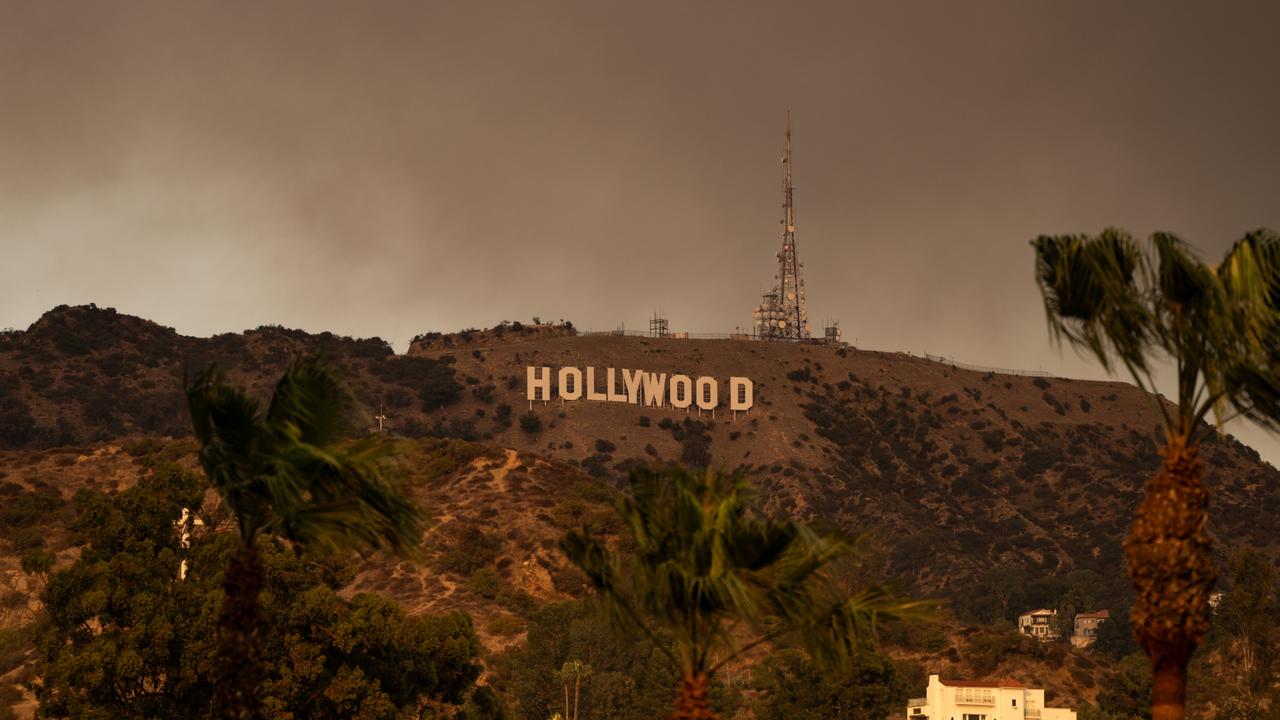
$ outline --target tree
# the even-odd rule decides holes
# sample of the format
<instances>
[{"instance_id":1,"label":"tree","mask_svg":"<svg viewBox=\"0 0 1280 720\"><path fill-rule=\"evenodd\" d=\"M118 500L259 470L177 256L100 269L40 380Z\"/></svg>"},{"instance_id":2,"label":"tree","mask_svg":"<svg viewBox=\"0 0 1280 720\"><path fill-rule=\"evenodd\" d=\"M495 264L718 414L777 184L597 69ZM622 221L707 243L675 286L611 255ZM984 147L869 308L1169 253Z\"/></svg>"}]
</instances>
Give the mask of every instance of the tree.
<instances>
[{"instance_id":1,"label":"tree","mask_svg":"<svg viewBox=\"0 0 1280 720\"><path fill-rule=\"evenodd\" d=\"M20 568L24 573L36 576L46 581L56 561L56 554L45 548L32 548L23 553L20 559Z\"/></svg>"},{"instance_id":2,"label":"tree","mask_svg":"<svg viewBox=\"0 0 1280 720\"><path fill-rule=\"evenodd\" d=\"M1095 643L1089 648L1093 652L1115 660L1132 654L1140 650L1135 642L1133 629L1129 619L1129 613L1126 608L1117 608L1112 612L1110 617L1099 624Z\"/></svg>"},{"instance_id":3,"label":"tree","mask_svg":"<svg viewBox=\"0 0 1280 720\"><path fill-rule=\"evenodd\" d=\"M1098 704L1105 717L1127 720L1152 720L1149 701L1152 691L1152 673L1149 662L1142 652L1136 652L1121 659L1115 666L1116 672L1112 681L1102 688L1097 697Z\"/></svg>"},{"instance_id":4,"label":"tree","mask_svg":"<svg viewBox=\"0 0 1280 720\"><path fill-rule=\"evenodd\" d=\"M567 662L563 665L559 674L564 687L565 699L565 720L579 720L579 703L583 679L591 674L591 667L578 659ZM569 694L571 685L573 690L573 696L572 713L570 713Z\"/></svg>"},{"instance_id":5,"label":"tree","mask_svg":"<svg viewBox=\"0 0 1280 720\"><path fill-rule=\"evenodd\" d=\"M1275 430L1280 424L1280 246L1280 236L1260 229L1235 244L1215 271L1196 258L1184 243L1168 233L1155 233L1146 253L1124 232L1109 228L1098 236L1042 236L1032 241L1036 256L1036 273L1052 336L1094 356L1108 372L1121 365L1152 402L1166 429L1162 465L1148 481L1125 544L1128 571L1136 593L1131 619L1140 644L1153 664L1152 710L1155 720L1181 720L1185 711L1187 666L1208 625L1208 599L1215 577L1207 515L1208 494L1197 449L1210 428L1204 419L1212 412L1220 425L1238 414ZM1169 360L1175 368L1177 392L1173 404L1164 403L1155 392L1156 361Z\"/></svg>"},{"instance_id":6,"label":"tree","mask_svg":"<svg viewBox=\"0 0 1280 720\"><path fill-rule=\"evenodd\" d=\"M989 625L1001 620L1014 620L1026 607L1027 572L1021 568L1004 564L996 564L987 569L973 585L959 589L952 598L951 607L956 616L967 622L978 624Z\"/></svg>"},{"instance_id":7,"label":"tree","mask_svg":"<svg viewBox=\"0 0 1280 720\"><path fill-rule=\"evenodd\" d=\"M240 541L230 556L224 584L225 597L218 620L214 708L219 717L246 720L261 717L260 686L262 671L259 649L263 623L259 602L264 573L256 542L259 535L275 534L301 547L376 549L383 546L408 555L421 541L422 516L384 474L383 461L392 446L382 434L346 442L353 400L333 372L314 359L295 361L277 384L265 414L244 391L228 386L215 370L206 371L187 384L186 392L203 470L233 516Z\"/></svg>"},{"instance_id":8,"label":"tree","mask_svg":"<svg viewBox=\"0 0 1280 720\"><path fill-rule=\"evenodd\" d=\"M536 434L542 431L542 422L540 418L536 413L530 411L521 415L519 419L520 429L527 434Z\"/></svg>"},{"instance_id":9,"label":"tree","mask_svg":"<svg viewBox=\"0 0 1280 720\"><path fill-rule=\"evenodd\" d=\"M866 649L855 653L846 669L835 673L823 673L800 651L794 648L786 648L768 656L754 671L752 684L761 694L754 706L755 716L761 720L826 720L833 717L851 720L879 720L899 714L908 697L908 690L890 658L882 654Z\"/></svg>"},{"instance_id":10,"label":"tree","mask_svg":"<svg viewBox=\"0 0 1280 720\"><path fill-rule=\"evenodd\" d=\"M1256 702L1249 698L1235 697L1229 697L1219 709L1216 717L1220 720L1257 720L1261 717Z\"/></svg>"},{"instance_id":11,"label":"tree","mask_svg":"<svg viewBox=\"0 0 1280 720\"><path fill-rule=\"evenodd\" d=\"M1269 560L1251 548L1245 547L1233 552L1228 565L1228 576L1230 587L1218 609L1218 614L1239 643L1241 677L1253 692L1257 692L1270 681L1269 665L1271 659L1268 652L1272 635L1276 627L1277 600L1273 568Z\"/></svg>"},{"instance_id":12,"label":"tree","mask_svg":"<svg viewBox=\"0 0 1280 720\"><path fill-rule=\"evenodd\" d=\"M179 544L172 522L185 506L208 516L201 504L206 489L202 478L175 465L159 464L135 486L112 496L88 491L77 496L78 516L73 529L86 540L75 563L51 574L43 599L49 617L37 632L36 688L40 717L103 720L118 718L221 718L211 711L215 669L211 664L223 573L239 539L230 532L197 533L186 552L191 568L185 580L178 580ZM264 572L264 607L274 619L260 635L263 662L262 703L268 715L301 720L342 717L377 718L418 717L424 704L459 704L470 694L476 699L475 681L482 669L477 660L481 648L467 615L407 617L390 599L362 593L347 600L337 594L355 575L346 557L310 549L300 553L273 537L259 543Z\"/></svg>"},{"instance_id":13,"label":"tree","mask_svg":"<svg viewBox=\"0 0 1280 720\"><path fill-rule=\"evenodd\" d=\"M618 500L618 512L628 530L634 551L612 550L583 530L568 533L561 545L568 558L584 572L616 630L624 634L648 637L680 673L672 720L711 720L718 717L711 707L710 689L715 672L753 649L788 637L803 645L822 667L846 664L856 648L871 639L878 615L911 615L917 604L896 602L881 588L866 588L850 593L839 587L829 571L835 561L851 552L851 545L834 535L818 535L802 524L761 519L748 511L746 482L738 475L668 469L658 472L637 469L631 476L632 495Z\"/></svg>"},{"instance_id":14,"label":"tree","mask_svg":"<svg viewBox=\"0 0 1280 720\"><path fill-rule=\"evenodd\" d=\"M1086 611L1094 605L1093 600L1079 584L1071 584L1058 601L1057 613L1053 622L1060 641L1069 644L1075 632L1075 618L1078 613Z\"/></svg>"},{"instance_id":15,"label":"tree","mask_svg":"<svg viewBox=\"0 0 1280 720\"><path fill-rule=\"evenodd\" d=\"M543 606L530 617L526 645L502 656L500 667L503 692L518 709L517 716L529 720L545 720L553 714L564 710L564 687L559 675L565 664L577 659L590 663L592 671L591 681L582 687L581 720L650 720L661 715L670 702L669 690L678 679L662 652L647 638L630 641L616 637L606 619L583 602L563 602ZM670 639L660 638L669 646Z\"/></svg>"}]
</instances>

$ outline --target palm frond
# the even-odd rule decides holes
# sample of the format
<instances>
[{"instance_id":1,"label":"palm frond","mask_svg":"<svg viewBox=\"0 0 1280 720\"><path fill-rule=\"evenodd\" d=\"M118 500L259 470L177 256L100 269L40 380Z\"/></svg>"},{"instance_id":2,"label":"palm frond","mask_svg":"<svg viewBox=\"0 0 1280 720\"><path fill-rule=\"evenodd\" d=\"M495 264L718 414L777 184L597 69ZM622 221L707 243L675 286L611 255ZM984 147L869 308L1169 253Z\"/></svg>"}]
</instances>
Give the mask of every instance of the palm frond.
<instances>
[{"instance_id":1,"label":"palm frond","mask_svg":"<svg viewBox=\"0 0 1280 720\"><path fill-rule=\"evenodd\" d=\"M1175 433L1183 437L1193 434L1199 410L1203 407L1214 408L1222 394L1222 372L1230 362L1224 353L1231 345L1236 330L1227 311L1226 295L1219 277L1198 258L1185 243L1170 233L1156 232L1151 238L1155 261L1152 265L1150 284L1153 290L1154 339L1168 356L1174 359L1178 391L1175 399L1178 410Z\"/></svg>"},{"instance_id":2,"label":"palm frond","mask_svg":"<svg viewBox=\"0 0 1280 720\"><path fill-rule=\"evenodd\" d=\"M1248 234L1232 247L1217 270L1226 300L1231 326L1221 376L1223 402L1229 402L1239 413L1272 430L1280 430L1280 297L1280 235L1262 228Z\"/></svg>"},{"instance_id":3,"label":"palm frond","mask_svg":"<svg viewBox=\"0 0 1280 720\"><path fill-rule=\"evenodd\" d=\"M830 667L838 667L847 661L858 648L876 644L877 628L882 621L897 620L912 622L929 622L936 618L937 601L917 600L903 600L882 587L870 587L842 600L816 609L802 622L798 624L797 639L803 644L818 663Z\"/></svg>"},{"instance_id":4,"label":"palm frond","mask_svg":"<svg viewBox=\"0 0 1280 720\"><path fill-rule=\"evenodd\" d=\"M1036 256L1036 279L1042 293L1048 325L1055 341L1065 339L1078 349L1090 352L1110 372L1117 357L1129 368L1143 373L1148 372L1147 346L1151 331L1151 318L1138 283L1145 260L1130 236L1116 229L1108 229L1095 238L1075 235L1041 236L1032 241Z\"/></svg>"},{"instance_id":5,"label":"palm frond","mask_svg":"<svg viewBox=\"0 0 1280 720\"><path fill-rule=\"evenodd\" d=\"M204 470L240 523L242 535L249 542L258 531L274 531L293 541L366 552L385 547L409 557L420 544L423 517L388 474L388 459L393 445L381 437L352 440L344 439L353 400L334 372L313 358L295 362L279 381L266 414L260 413L256 402L211 369L188 383L187 394Z\"/></svg>"},{"instance_id":6,"label":"palm frond","mask_svg":"<svg viewBox=\"0 0 1280 720\"><path fill-rule=\"evenodd\" d=\"M858 628L863 640L870 636L861 631L874 624L876 611L894 612L891 601L875 606L870 595L844 592L829 574L833 563L853 550L842 538L817 535L801 524L760 519L749 511L749 489L742 477L709 471L697 474L681 470L637 471L632 475L633 496L620 500L617 509L634 542L634 551L624 554L610 550L583 531L570 532L560 545L568 558L583 571L609 617L622 632L672 637L685 672L708 673L755 645L791 633L810 638L822 658L848 657L833 647L818 648L824 637L843 637L845 644L858 642L840 631ZM746 628L758 639L741 646L738 632Z\"/></svg>"},{"instance_id":7,"label":"palm frond","mask_svg":"<svg viewBox=\"0 0 1280 720\"><path fill-rule=\"evenodd\" d=\"M291 435L299 442L315 445L325 445L341 438L350 428L349 420L353 402L348 392L338 377L329 367L313 357L306 357L292 364L276 385L265 421L274 429Z\"/></svg>"},{"instance_id":8,"label":"palm frond","mask_svg":"<svg viewBox=\"0 0 1280 720\"><path fill-rule=\"evenodd\" d=\"M257 481L262 471L262 439L265 434L257 402L242 391L226 384L222 375L211 368L187 380L185 391L196 437L201 445L198 459L212 485L236 511L237 524L243 538L251 538L267 521L269 499Z\"/></svg>"},{"instance_id":9,"label":"palm frond","mask_svg":"<svg viewBox=\"0 0 1280 720\"><path fill-rule=\"evenodd\" d=\"M421 514L383 470L392 445L378 436L335 448L325 448L297 442L278 458L271 485L278 519L273 527L288 539L368 552L383 546L403 556L412 555L419 546L423 529Z\"/></svg>"},{"instance_id":10,"label":"palm frond","mask_svg":"<svg viewBox=\"0 0 1280 720\"><path fill-rule=\"evenodd\" d=\"M1190 441L1206 425L1202 422L1212 411L1220 428L1232 413L1244 415L1269 428L1280 430L1280 376L1274 368L1280 368L1280 236L1268 230L1253 231L1237 242L1216 269L1210 268L1179 237L1162 232L1152 234L1150 261L1123 232L1109 229L1098 236L1042 236L1032 241L1036 254L1036 272L1052 336L1094 355L1107 371L1122 363L1149 397L1154 394L1150 362L1158 355L1172 362L1177 376L1176 414L1171 415L1162 402L1155 402L1171 434Z\"/></svg>"}]
</instances>

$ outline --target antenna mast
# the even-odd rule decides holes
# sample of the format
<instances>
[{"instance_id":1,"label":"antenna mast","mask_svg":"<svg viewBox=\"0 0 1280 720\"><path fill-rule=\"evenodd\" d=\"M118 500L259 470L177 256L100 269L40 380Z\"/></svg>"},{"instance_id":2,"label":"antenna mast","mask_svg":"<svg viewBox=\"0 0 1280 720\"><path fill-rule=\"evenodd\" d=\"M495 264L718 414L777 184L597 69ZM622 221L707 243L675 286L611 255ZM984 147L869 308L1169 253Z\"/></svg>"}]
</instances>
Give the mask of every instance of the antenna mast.
<instances>
[{"instance_id":1,"label":"antenna mast","mask_svg":"<svg viewBox=\"0 0 1280 720\"><path fill-rule=\"evenodd\" d=\"M801 278L801 264L798 260L795 235L796 227L792 162L791 121L789 108L787 114L786 138L782 162L785 167L783 186L784 197L783 236L782 250L778 253L778 271L775 278L776 284L772 291L764 294L763 300L754 313L756 336L764 339L785 340L806 340L810 338L804 284Z\"/></svg>"}]
</instances>

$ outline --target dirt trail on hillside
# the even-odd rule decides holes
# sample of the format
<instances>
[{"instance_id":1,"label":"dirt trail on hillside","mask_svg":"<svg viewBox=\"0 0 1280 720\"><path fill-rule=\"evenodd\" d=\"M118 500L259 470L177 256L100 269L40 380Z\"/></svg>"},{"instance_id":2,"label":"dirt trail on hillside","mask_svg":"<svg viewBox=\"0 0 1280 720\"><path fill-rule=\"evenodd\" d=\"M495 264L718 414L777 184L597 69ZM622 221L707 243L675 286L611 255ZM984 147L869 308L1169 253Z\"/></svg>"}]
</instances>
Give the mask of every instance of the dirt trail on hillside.
<instances>
[{"instance_id":1,"label":"dirt trail on hillside","mask_svg":"<svg viewBox=\"0 0 1280 720\"><path fill-rule=\"evenodd\" d=\"M490 485L503 492L509 491L510 488L507 479L508 474L517 467L520 463L517 451L513 449L505 449L506 456L505 463L501 466L491 471Z\"/></svg>"}]
</instances>

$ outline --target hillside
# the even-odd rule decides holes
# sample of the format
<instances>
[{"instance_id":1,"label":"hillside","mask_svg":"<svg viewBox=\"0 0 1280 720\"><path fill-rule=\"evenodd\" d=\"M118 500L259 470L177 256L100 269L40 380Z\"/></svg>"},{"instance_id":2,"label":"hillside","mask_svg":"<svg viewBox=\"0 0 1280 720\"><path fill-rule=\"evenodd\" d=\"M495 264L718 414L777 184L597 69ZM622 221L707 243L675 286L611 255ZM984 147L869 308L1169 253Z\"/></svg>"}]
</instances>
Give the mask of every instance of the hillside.
<instances>
[{"instance_id":1,"label":"hillside","mask_svg":"<svg viewBox=\"0 0 1280 720\"><path fill-rule=\"evenodd\" d=\"M347 590L388 594L412 612L469 611L492 658L520 646L539 607L583 596L582 581L555 550L564 530L585 524L608 537L618 531L609 505L635 463L706 463L747 473L764 509L863 534L883 570L916 593L954 598L957 614L965 614L964 598L990 593L981 583L993 567L1020 572L1048 603L1067 586L1054 579L1087 576L1115 609L1124 604L1120 544L1143 480L1157 462L1155 409L1129 385L972 372L910 356L815 345L578 335L570 325L504 325L490 330L417 337L406 355L396 355L386 343L269 327L210 338L187 337L153 323L91 306L53 309L27 330L0 335L0 497L5 498L0 537L0 627L18 627L36 617L41 580L18 568L23 549L44 544L65 564L79 552L69 527L77 491L128 488L157 460L195 467L181 390L184 372L214 363L261 396L293 357L321 353L343 368L372 429L380 407L392 432L408 437L398 462L431 518L427 559L419 566L371 558ZM1043 686L1067 704L1095 699L1120 670L1086 652L1036 644L993 626L980 627L952 621L929 631L886 635L890 653L917 674L1010 676ZM523 398L528 366L619 368L754 379L755 408L737 418L605 402L530 403ZM1214 495L1213 524L1222 550L1246 544L1279 558L1280 475L1232 438L1219 438L1204 448Z\"/></svg>"},{"instance_id":2,"label":"hillside","mask_svg":"<svg viewBox=\"0 0 1280 720\"><path fill-rule=\"evenodd\" d=\"M609 538L619 529L609 504L615 492L606 484L562 463L511 450L502 451L462 441L426 439L404 443L398 461L417 501L430 512L426 559L416 565L380 555L362 561L357 575L344 594L371 591L393 598L410 612L444 613L462 609L473 616L491 667L502 668L504 653L520 646L540 607L584 596L582 578L560 557L555 544L567 529L584 524ZM79 552L71 523L75 515L75 494L84 490L111 492L129 487L157 461L195 468L193 441L142 439L109 444L35 451L0 451L0 495L5 496L0 544L0 630L26 626L38 617L43 579L20 571L16 549L40 543L56 553L60 567L70 563ZM1049 696L1073 704L1094 700L1098 692L1112 683L1114 672L1106 662L1061 645L1043 646L1028 638L947 621L935 626L885 628L882 638L886 649L912 681L922 684L930 672L959 677L978 675L1012 677L1047 688ZM0 685L17 680L27 670L21 657L0 656ZM215 500L206 516L219 517Z\"/></svg>"},{"instance_id":3,"label":"hillside","mask_svg":"<svg viewBox=\"0 0 1280 720\"><path fill-rule=\"evenodd\" d=\"M406 442L398 460L416 499L431 515L424 562L407 564L381 555L366 560L345 594L373 591L393 598L411 612L444 613L461 609L471 614L487 650L487 662L503 668L504 654L521 646L539 607L583 596L582 578L563 561L554 545L567 529L584 524L607 537L616 534L616 522L608 506L614 493L609 486L562 463L511 450L503 451L462 441L429 439ZM75 513L75 494L83 490L111 492L129 487L157 460L194 468L194 444L190 440L139 439L112 444L0 453L0 493L5 499L0 547L0 632L35 621L44 580L21 572L15 550L39 542L56 552L61 567L78 555L77 539L68 528ZM1051 701L1077 706L1120 684L1117 675L1124 671L1106 659L1059 644L1045 645L998 628L973 626L945 620L938 625L910 628L891 626L881 632L882 643L906 678L921 687L930 672L952 677L1009 677L1045 688ZM26 673L21 657L0 657L0 686Z\"/></svg>"},{"instance_id":4,"label":"hillside","mask_svg":"<svg viewBox=\"0 0 1280 720\"><path fill-rule=\"evenodd\" d=\"M636 462L703 462L748 473L770 511L826 522L883 539L887 568L929 593L954 590L997 562L1053 575L1083 569L1115 577L1123 535L1144 478L1156 464L1157 421L1153 407L1129 384L977 373L907 355L818 346L736 341L577 335L570 326L503 325L493 330L418 337L407 355L395 355L386 343L269 327L205 339L188 337L149 322L91 306L51 310L28 330L0 335L0 447L31 448L113 441L136 435L186 436L181 384L184 368L217 363L234 379L264 394L291 357L320 352L343 366L372 426L381 406L392 431L411 437L452 437L563 462L616 484ZM756 407L737 418L605 402L529 403L524 399L527 365L636 368L671 374L752 377ZM1280 474L1250 449L1228 437L1210 441L1203 450L1214 495L1213 529L1225 546L1248 544L1280 559ZM517 420L529 411L539 419L537 432Z\"/></svg>"}]
</instances>

